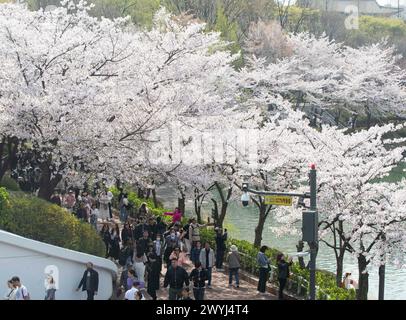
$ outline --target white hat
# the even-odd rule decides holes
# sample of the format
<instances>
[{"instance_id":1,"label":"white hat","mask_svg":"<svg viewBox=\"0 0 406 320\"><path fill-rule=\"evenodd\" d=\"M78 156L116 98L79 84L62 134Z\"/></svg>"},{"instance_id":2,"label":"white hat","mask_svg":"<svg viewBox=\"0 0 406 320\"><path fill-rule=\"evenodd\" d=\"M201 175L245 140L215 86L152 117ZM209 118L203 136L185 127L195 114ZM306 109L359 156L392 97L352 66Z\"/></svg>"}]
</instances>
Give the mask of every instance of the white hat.
<instances>
[{"instance_id":1,"label":"white hat","mask_svg":"<svg viewBox=\"0 0 406 320\"><path fill-rule=\"evenodd\" d=\"M233 252L239 251L238 250L237 246L233 245L231 245L230 250Z\"/></svg>"}]
</instances>

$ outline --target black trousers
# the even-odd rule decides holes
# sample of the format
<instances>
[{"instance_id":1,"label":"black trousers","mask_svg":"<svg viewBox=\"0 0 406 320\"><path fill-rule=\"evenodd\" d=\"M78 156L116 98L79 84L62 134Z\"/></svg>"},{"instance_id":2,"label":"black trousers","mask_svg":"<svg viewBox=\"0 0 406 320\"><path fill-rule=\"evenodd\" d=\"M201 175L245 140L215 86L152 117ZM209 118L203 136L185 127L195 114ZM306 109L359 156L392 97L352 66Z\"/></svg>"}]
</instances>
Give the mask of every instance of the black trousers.
<instances>
[{"instance_id":1,"label":"black trousers","mask_svg":"<svg viewBox=\"0 0 406 320\"><path fill-rule=\"evenodd\" d=\"M87 300L94 300L94 291L87 290Z\"/></svg>"},{"instance_id":2,"label":"black trousers","mask_svg":"<svg viewBox=\"0 0 406 320\"><path fill-rule=\"evenodd\" d=\"M260 292L265 293L266 288L266 284L268 277L269 273L268 268L259 268L260 273L259 274L259 279L258 286L257 290Z\"/></svg>"},{"instance_id":3,"label":"black trousers","mask_svg":"<svg viewBox=\"0 0 406 320\"><path fill-rule=\"evenodd\" d=\"M111 203L108 203L109 213L110 219L112 219L112 207Z\"/></svg>"},{"instance_id":4,"label":"black trousers","mask_svg":"<svg viewBox=\"0 0 406 320\"><path fill-rule=\"evenodd\" d=\"M224 251L222 250L217 250L216 257L216 267L217 269L221 269L223 265L224 253Z\"/></svg>"},{"instance_id":5,"label":"black trousers","mask_svg":"<svg viewBox=\"0 0 406 320\"><path fill-rule=\"evenodd\" d=\"M278 277L279 283L279 300L283 300L283 291L287 281L287 279L279 278Z\"/></svg>"}]
</instances>

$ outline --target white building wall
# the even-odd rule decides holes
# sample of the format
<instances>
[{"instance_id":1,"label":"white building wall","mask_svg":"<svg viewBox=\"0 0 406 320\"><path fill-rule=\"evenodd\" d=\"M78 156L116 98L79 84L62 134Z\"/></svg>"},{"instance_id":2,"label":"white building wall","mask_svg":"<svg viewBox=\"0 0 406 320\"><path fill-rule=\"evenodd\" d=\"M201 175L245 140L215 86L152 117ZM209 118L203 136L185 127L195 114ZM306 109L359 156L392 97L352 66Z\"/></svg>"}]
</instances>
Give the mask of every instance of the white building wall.
<instances>
[{"instance_id":1,"label":"white building wall","mask_svg":"<svg viewBox=\"0 0 406 320\"><path fill-rule=\"evenodd\" d=\"M86 267L85 264L89 261L94 264L94 268L99 274L99 290L95 300L106 300L111 297L113 290L113 281L117 273L117 268L115 264L109 260L94 256L58 247L25 238L9 233L0 230L0 294L4 295L7 290L6 282L14 276L18 276L23 284L26 286L32 299L39 300L43 300L45 296L45 285L46 273L52 271L57 284L56 300L81 300L86 299L86 292L76 292L76 289L82 277Z\"/></svg>"}]
</instances>

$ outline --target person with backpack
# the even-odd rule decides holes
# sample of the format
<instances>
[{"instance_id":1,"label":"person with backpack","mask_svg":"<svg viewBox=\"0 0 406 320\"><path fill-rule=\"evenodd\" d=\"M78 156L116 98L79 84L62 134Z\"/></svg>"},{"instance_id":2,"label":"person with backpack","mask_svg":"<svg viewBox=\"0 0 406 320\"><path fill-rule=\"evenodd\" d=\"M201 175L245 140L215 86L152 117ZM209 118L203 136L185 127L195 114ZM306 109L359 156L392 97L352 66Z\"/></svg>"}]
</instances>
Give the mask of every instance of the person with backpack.
<instances>
[{"instance_id":1,"label":"person with backpack","mask_svg":"<svg viewBox=\"0 0 406 320\"><path fill-rule=\"evenodd\" d=\"M13 285L16 289L15 300L30 300L30 295L27 289L20 281L19 277L15 276L11 279Z\"/></svg>"},{"instance_id":2,"label":"person with backpack","mask_svg":"<svg viewBox=\"0 0 406 320\"><path fill-rule=\"evenodd\" d=\"M279 290L279 300L283 300L283 291L290 274L289 268L292 264L292 257L289 258L288 262L285 261L284 256L283 254L278 254L277 259L278 272Z\"/></svg>"}]
</instances>

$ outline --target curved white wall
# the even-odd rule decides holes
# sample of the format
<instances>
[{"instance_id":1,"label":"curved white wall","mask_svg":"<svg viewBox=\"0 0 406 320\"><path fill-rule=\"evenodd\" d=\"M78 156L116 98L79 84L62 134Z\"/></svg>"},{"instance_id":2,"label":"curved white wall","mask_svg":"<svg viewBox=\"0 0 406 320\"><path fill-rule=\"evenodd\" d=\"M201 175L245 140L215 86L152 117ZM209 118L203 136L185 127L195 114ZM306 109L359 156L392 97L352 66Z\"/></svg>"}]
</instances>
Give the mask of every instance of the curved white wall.
<instances>
[{"instance_id":1,"label":"curved white wall","mask_svg":"<svg viewBox=\"0 0 406 320\"><path fill-rule=\"evenodd\" d=\"M0 230L0 289L1 299L7 289L6 284L7 280L14 276L19 276L22 283L27 287L32 299L43 300L45 295L45 289L44 282L46 278L46 272L53 270L54 277L56 280L57 289L56 294L56 300L77 300L86 299L86 293L82 291L78 292L75 291L86 268L85 264L90 261L94 264L94 268L99 274L99 290L95 300L106 300L111 297L113 289L113 281L117 274L117 268L115 264L109 260L87 254L74 251L32 240L10 233Z\"/></svg>"}]
</instances>

